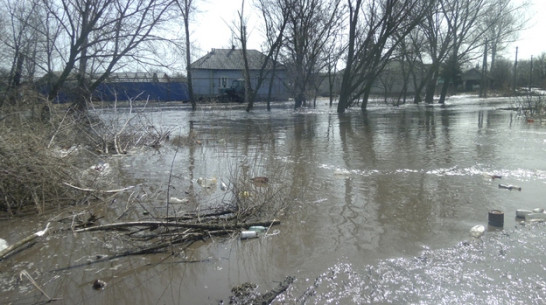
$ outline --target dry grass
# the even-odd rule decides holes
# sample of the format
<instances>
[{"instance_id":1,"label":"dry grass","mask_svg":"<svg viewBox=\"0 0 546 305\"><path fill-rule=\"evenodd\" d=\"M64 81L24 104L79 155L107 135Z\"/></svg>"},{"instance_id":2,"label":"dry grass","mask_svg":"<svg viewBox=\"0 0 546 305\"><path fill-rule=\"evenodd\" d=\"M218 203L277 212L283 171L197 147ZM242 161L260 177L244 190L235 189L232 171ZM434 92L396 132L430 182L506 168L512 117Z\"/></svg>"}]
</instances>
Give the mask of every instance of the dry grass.
<instances>
[{"instance_id":1,"label":"dry grass","mask_svg":"<svg viewBox=\"0 0 546 305\"><path fill-rule=\"evenodd\" d=\"M72 201L74 197L74 192L62 186L62 181L70 177L73 166L73 162L69 155L62 155L60 148L56 151L52 149L52 140L55 133L58 139L64 139L60 143L67 141L67 137L63 136L66 130L60 126L59 119L51 116L46 106L40 108L35 105L25 105L4 106L1 110L0 133L0 209L14 215L30 205L35 207L38 212L42 212L48 207L66 204L65 200Z\"/></svg>"},{"instance_id":2,"label":"dry grass","mask_svg":"<svg viewBox=\"0 0 546 305\"><path fill-rule=\"evenodd\" d=\"M52 105L31 92L21 96L17 103L3 104L0 111L0 210L16 215L25 211L42 213L47 209L85 202L91 197L89 192L83 192L68 185L65 183L99 189L94 185L89 185L89 167L108 154L123 153L136 146L150 146L157 147L170 136L168 131L160 130L151 125L146 125L146 120L135 114L114 117L108 122L88 113L73 112L65 105ZM99 183L98 179L93 179L92 183Z\"/></svg>"},{"instance_id":3,"label":"dry grass","mask_svg":"<svg viewBox=\"0 0 546 305\"><path fill-rule=\"evenodd\" d=\"M546 96L539 94L535 94L529 93L529 94L517 96L514 100L513 103L519 114L523 116L527 119L542 119L546 118Z\"/></svg>"}]
</instances>

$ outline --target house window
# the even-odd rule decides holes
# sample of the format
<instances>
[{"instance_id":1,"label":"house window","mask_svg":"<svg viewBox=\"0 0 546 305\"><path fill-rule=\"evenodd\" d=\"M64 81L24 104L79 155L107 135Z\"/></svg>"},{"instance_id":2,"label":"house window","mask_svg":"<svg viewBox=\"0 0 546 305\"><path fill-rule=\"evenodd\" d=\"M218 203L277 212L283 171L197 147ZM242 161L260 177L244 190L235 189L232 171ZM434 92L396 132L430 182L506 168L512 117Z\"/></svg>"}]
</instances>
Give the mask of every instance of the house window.
<instances>
[{"instance_id":1,"label":"house window","mask_svg":"<svg viewBox=\"0 0 546 305\"><path fill-rule=\"evenodd\" d=\"M220 88L227 88L227 84L228 80L226 77L222 77L218 80L220 80L220 85L219 83Z\"/></svg>"}]
</instances>

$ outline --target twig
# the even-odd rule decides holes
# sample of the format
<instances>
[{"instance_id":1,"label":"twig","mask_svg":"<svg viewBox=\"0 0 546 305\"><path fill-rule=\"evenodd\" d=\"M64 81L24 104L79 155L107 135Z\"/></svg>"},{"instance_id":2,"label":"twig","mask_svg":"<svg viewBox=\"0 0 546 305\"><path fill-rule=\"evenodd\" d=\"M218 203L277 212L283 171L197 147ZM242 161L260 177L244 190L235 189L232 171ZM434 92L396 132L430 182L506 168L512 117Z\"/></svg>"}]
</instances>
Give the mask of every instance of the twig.
<instances>
[{"instance_id":1,"label":"twig","mask_svg":"<svg viewBox=\"0 0 546 305\"><path fill-rule=\"evenodd\" d=\"M55 138L59 132L66 118L69 113L69 111L66 111L58 127L55 131L48 144L47 147L49 149L53 143L55 139Z\"/></svg>"},{"instance_id":2,"label":"twig","mask_svg":"<svg viewBox=\"0 0 546 305\"><path fill-rule=\"evenodd\" d=\"M107 193L116 193L121 192L134 188L134 186L129 186L121 189L105 190L100 190L88 188L83 188L72 185L66 182L63 182L64 185L71 187L78 190L88 192Z\"/></svg>"},{"instance_id":3,"label":"twig","mask_svg":"<svg viewBox=\"0 0 546 305\"><path fill-rule=\"evenodd\" d=\"M14 244L8 247L1 251L0 252L0 259L3 259L11 254L17 249L25 245L30 243L35 239L44 235L48 230L50 223L47 223L46 227L44 230L36 232L20 240Z\"/></svg>"},{"instance_id":4,"label":"twig","mask_svg":"<svg viewBox=\"0 0 546 305\"><path fill-rule=\"evenodd\" d=\"M23 277L23 276L27 278L37 290L39 290L48 300L48 302L59 300L63 299L61 298L51 298L36 282L30 275L26 270L22 270L19 275L21 281Z\"/></svg>"},{"instance_id":5,"label":"twig","mask_svg":"<svg viewBox=\"0 0 546 305\"><path fill-rule=\"evenodd\" d=\"M236 212L229 210L225 210L223 211L215 212L204 214L189 213L179 216L169 216L164 218L165 220L170 221L174 221L189 220L197 218L202 219L200 218L215 217L222 216L232 214Z\"/></svg>"},{"instance_id":6,"label":"twig","mask_svg":"<svg viewBox=\"0 0 546 305\"><path fill-rule=\"evenodd\" d=\"M167 189L167 203L166 214L167 218L169 216L170 198L170 190L171 186L172 176L174 165L174 163L178 153L178 145L176 149L171 164L169 174Z\"/></svg>"}]
</instances>

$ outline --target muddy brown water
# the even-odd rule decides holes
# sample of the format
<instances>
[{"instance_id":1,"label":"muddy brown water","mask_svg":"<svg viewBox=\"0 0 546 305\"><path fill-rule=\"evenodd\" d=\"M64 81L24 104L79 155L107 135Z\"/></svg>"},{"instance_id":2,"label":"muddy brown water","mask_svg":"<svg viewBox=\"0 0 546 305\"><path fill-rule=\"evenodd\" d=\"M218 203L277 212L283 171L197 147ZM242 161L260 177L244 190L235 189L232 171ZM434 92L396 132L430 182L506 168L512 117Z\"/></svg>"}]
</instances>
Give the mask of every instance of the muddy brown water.
<instances>
[{"instance_id":1,"label":"muddy brown water","mask_svg":"<svg viewBox=\"0 0 546 305\"><path fill-rule=\"evenodd\" d=\"M546 300L546 226L540 223L523 225L514 217L516 209L546 208L546 126L537 121L530 123L501 108L511 105L508 99L479 100L473 97L451 98L445 107L407 105L395 108L372 104L365 115L356 109L340 116L319 99L318 107L294 111L289 103L277 104L271 112L266 112L260 104L251 114L236 106L206 106L193 113L185 106L150 107L142 111L147 123L172 132L172 136L194 134L200 145L131 151L126 155L102 160L117 170L108 179L116 186L135 185L142 197L131 206L119 199L93 208L108 221L139 218L143 215L165 215L166 184L171 180L170 197L185 198L189 187L195 192L196 200L189 205L172 203L170 214L216 206L229 199L219 186L205 190L196 184L199 177L216 179L227 184L238 169L243 168L249 176L268 176L288 200L288 207L280 213L281 225L273 227L269 235L257 239L219 238L196 244L182 253L148 255L99 261L124 247L128 241L111 232L67 233L53 231L30 248L0 263L0 304L32 304L47 300L19 273L25 269L51 297L63 298L57 304L218 304L222 299L227 303L231 288L246 282L256 283L258 292L265 292L289 275L295 277L295 283L273 303L282 304L544 304ZM48 220L59 219L59 214L40 217L1 221L0 236L11 243L44 227ZM487 227L488 210L497 209L505 212L504 229L489 228L479 241L469 238L469 228L480 223ZM100 278L108 284L103 290L92 290L93 281ZM521 191L499 189L499 183L521 186ZM101 116L112 117L111 111L100 111ZM491 175L500 175L502 179L490 180ZM86 207L75 207L74 214Z\"/></svg>"}]
</instances>

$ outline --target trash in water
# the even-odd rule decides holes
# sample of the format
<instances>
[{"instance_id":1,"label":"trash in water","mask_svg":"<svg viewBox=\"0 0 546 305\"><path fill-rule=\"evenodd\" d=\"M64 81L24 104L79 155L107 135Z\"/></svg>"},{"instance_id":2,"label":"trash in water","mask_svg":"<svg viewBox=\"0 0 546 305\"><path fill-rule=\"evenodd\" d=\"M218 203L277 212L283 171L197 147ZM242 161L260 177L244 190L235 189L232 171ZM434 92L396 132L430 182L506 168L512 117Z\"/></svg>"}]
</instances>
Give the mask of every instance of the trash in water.
<instances>
[{"instance_id":1,"label":"trash in water","mask_svg":"<svg viewBox=\"0 0 546 305\"><path fill-rule=\"evenodd\" d=\"M246 198L252 197L251 196L250 192L246 191L239 192L239 197L247 199Z\"/></svg>"},{"instance_id":2,"label":"trash in water","mask_svg":"<svg viewBox=\"0 0 546 305\"><path fill-rule=\"evenodd\" d=\"M528 221L546 221L546 213L532 213L525 215L525 220Z\"/></svg>"},{"instance_id":3,"label":"trash in water","mask_svg":"<svg viewBox=\"0 0 546 305\"><path fill-rule=\"evenodd\" d=\"M504 212L503 212L499 210L490 210L488 214L488 224L492 226L501 227L503 227L504 223Z\"/></svg>"},{"instance_id":4,"label":"trash in water","mask_svg":"<svg viewBox=\"0 0 546 305\"><path fill-rule=\"evenodd\" d=\"M107 284L103 281L99 279L98 279L94 281L92 286L93 288L93 289L97 290L101 290L105 288Z\"/></svg>"},{"instance_id":5,"label":"trash in water","mask_svg":"<svg viewBox=\"0 0 546 305\"><path fill-rule=\"evenodd\" d=\"M256 177L249 179L255 184L253 185L260 186L264 186L269 182L269 178L265 177Z\"/></svg>"},{"instance_id":6,"label":"trash in water","mask_svg":"<svg viewBox=\"0 0 546 305\"><path fill-rule=\"evenodd\" d=\"M241 231L241 239L257 238L257 232L255 231L251 231L243 230L245 231Z\"/></svg>"},{"instance_id":7,"label":"trash in water","mask_svg":"<svg viewBox=\"0 0 546 305\"><path fill-rule=\"evenodd\" d=\"M227 185L223 182L221 182L220 187L220 188L222 191L226 191L227 189Z\"/></svg>"},{"instance_id":8,"label":"trash in water","mask_svg":"<svg viewBox=\"0 0 546 305\"><path fill-rule=\"evenodd\" d=\"M470 229L470 235L475 238L478 238L482 236L483 235L485 231L485 227L482 225L476 225Z\"/></svg>"},{"instance_id":9,"label":"trash in water","mask_svg":"<svg viewBox=\"0 0 546 305\"><path fill-rule=\"evenodd\" d=\"M530 210L521 209L517 209L516 212L516 217L521 218L526 218L524 217L528 214L530 214L534 212Z\"/></svg>"},{"instance_id":10,"label":"trash in water","mask_svg":"<svg viewBox=\"0 0 546 305\"><path fill-rule=\"evenodd\" d=\"M248 230L250 231L254 231L258 233L262 233L266 231L267 229L266 227L262 226L250 226Z\"/></svg>"},{"instance_id":11,"label":"trash in water","mask_svg":"<svg viewBox=\"0 0 546 305\"><path fill-rule=\"evenodd\" d=\"M0 239L0 251L1 251L9 247L9 245L6 240L5 240L1 238Z\"/></svg>"},{"instance_id":12,"label":"trash in water","mask_svg":"<svg viewBox=\"0 0 546 305\"><path fill-rule=\"evenodd\" d=\"M197 180L197 182L201 187L206 188L212 188L216 186L217 182L217 181L216 177L209 178L205 178L199 177Z\"/></svg>"},{"instance_id":13,"label":"trash in water","mask_svg":"<svg viewBox=\"0 0 546 305\"><path fill-rule=\"evenodd\" d=\"M518 186L510 185L499 184L498 187L503 189L507 189L511 191L514 190L522 191L520 190L522 190L522 188Z\"/></svg>"},{"instance_id":14,"label":"trash in water","mask_svg":"<svg viewBox=\"0 0 546 305\"><path fill-rule=\"evenodd\" d=\"M189 199L185 198L179 199L181 198L174 197L170 197L169 200L170 203L177 203L184 204L189 202Z\"/></svg>"}]
</instances>

